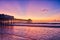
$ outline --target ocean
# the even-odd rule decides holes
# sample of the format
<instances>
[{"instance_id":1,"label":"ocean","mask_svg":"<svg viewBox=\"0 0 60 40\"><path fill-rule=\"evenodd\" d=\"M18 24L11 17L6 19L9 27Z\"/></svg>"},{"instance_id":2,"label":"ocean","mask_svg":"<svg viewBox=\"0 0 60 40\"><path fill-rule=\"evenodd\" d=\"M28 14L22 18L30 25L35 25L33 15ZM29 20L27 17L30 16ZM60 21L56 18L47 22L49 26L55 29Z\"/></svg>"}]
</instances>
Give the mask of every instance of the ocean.
<instances>
[{"instance_id":1,"label":"ocean","mask_svg":"<svg viewBox=\"0 0 60 40\"><path fill-rule=\"evenodd\" d=\"M24 26L0 26L1 27L3 28L0 28L0 39L3 40L60 40L60 28L56 27L57 28L53 27L36 27Z\"/></svg>"}]
</instances>

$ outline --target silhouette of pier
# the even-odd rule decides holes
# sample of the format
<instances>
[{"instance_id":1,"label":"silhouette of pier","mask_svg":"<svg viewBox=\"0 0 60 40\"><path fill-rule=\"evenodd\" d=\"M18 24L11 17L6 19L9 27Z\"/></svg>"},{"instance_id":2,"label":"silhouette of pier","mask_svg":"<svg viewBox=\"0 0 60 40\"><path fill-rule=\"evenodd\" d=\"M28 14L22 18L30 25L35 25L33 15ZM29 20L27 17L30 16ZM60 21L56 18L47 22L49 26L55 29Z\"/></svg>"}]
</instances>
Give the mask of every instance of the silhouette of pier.
<instances>
[{"instance_id":1,"label":"silhouette of pier","mask_svg":"<svg viewBox=\"0 0 60 40\"><path fill-rule=\"evenodd\" d=\"M2 14L0 14L0 25L8 25L16 23L31 23L33 21L31 19L25 20L27 19L20 19L14 18L14 16Z\"/></svg>"}]
</instances>

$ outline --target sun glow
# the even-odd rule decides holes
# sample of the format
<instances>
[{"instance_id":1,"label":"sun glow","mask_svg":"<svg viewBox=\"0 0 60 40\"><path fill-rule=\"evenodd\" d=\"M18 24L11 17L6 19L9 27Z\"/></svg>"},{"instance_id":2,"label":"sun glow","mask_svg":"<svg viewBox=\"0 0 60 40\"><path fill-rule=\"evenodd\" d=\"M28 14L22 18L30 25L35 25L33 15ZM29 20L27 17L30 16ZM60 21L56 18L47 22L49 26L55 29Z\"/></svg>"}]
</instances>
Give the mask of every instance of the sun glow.
<instances>
[{"instance_id":1,"label":"sun glow","mask_svg":"<svg viewBox=\"0 0 60 40\"><path fill-rule=\"evenodd\" d=\"M0 15L2 13L14 16L15 18L22 19L26 19L39 20L60 20L60 2L56 1L52 2L54 1L1 1L0 4Z\"/></svg>"}]
</instances>

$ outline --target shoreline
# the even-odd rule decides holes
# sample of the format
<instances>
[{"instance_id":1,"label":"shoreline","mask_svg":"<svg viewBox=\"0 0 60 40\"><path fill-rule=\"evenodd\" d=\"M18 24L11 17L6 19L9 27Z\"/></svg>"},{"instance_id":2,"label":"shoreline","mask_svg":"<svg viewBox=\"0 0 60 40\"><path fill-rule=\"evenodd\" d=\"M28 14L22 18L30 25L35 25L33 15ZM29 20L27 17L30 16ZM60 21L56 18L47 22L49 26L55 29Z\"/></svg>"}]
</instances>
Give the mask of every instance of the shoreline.
<instances>
[{"instance_id":1,"label":"shoreline","mask_svg":"<svg viewBox=\"0 0 60 40\"><path fill-rule=\"evenodd\" d=\"M1 26L23 26L34 27L49 27L60 28L60 24L34 24L28 23L30 24L12 24L0 25Z\"/></svg>"}]
</instances>

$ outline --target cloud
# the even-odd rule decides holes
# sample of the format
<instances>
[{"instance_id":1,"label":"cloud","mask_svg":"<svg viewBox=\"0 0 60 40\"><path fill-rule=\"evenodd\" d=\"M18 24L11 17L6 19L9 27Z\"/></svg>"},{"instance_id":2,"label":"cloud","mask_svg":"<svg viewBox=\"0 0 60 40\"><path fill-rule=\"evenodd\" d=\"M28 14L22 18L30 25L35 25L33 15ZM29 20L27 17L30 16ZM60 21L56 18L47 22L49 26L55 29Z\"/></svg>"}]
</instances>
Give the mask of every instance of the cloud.
<instances>
[{"instance_id":1,"label":"cloud","mask_svg":"<svg viewBox=\"0 0 60 40\"><path fill-rule=\"evenodd\" d=\"M43 13L47 13L48 11L48 9L41 9L40 12Z\"/></svg>"}]
</instances>

